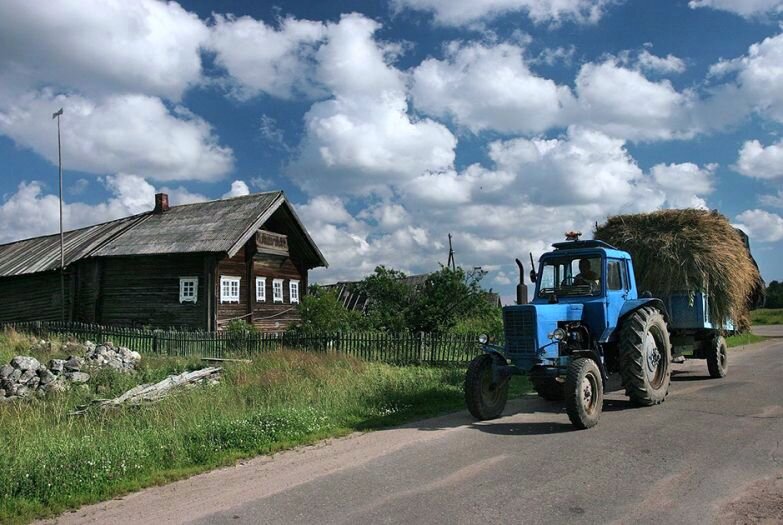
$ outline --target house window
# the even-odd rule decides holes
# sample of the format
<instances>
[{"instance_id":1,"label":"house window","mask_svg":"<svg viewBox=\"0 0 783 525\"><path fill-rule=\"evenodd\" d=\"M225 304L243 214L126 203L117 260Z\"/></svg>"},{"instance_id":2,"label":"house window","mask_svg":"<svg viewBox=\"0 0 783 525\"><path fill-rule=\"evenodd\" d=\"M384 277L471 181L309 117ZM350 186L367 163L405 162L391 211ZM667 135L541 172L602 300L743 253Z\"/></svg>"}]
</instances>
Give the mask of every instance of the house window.
<instances>
[{"instance_id":1,"label":"house window","mask_svg":"<svg viewBox=\"0 0 783 525\"><path fill-rule=\"evenodd\" d=\"M299 303L299 282L300 281L296 280L289 281L290 303Z\"/></svg>"},{"instance_id":2,"label":"house window","mask_svg":"<svg viewBox=\"0 0 783 525\"><path fill-rule=\"evenodd\" d=\"M266 302L266 277L256 277L256 302Z\"/></svg>"},{"instance_id":3,"label":"house window","mask_svg":"<svg viewBox=\"0 0 783 525\"><path fill-rule=\"evenodd\" d=\"M179 302L181 303L190 302L195 303L197 302L198 288L198 277L180 277L179 294Z\"/></svg>"},{"instance_id":4,"label":"house window","mask_svg":"<svg viewBox=\"0 0 783 525\"><path fill-rule=\"evenodd\" d=\"M225 276L221 276L221 303L240 303L240 296L239 292L240 288L240 277Z\"/></svg>"},{"instance_id":5,"label":"house window","mask_svg":"<svg viewBox=\"0 0 783 525\"><path fill-rule=\"evenodd\" d=\"M279 302L283 302L283 279L273 279L273 300L275 303Z\"/></svg>"}]
</instances>

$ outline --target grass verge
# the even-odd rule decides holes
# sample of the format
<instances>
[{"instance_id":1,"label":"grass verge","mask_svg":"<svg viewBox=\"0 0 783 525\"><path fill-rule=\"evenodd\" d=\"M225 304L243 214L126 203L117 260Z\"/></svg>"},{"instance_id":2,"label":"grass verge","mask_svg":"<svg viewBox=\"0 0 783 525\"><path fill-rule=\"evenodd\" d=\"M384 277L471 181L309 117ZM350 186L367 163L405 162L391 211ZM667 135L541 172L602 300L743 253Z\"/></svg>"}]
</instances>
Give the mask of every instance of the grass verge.
<instances>
[{"instance_id":1,"label":"grass verge","mask_svg":"<svg viewBox=\"0 0 783 525\"><path fill-rule=\"evenodd\" d=\"M67 412L93 398L115 396L138 383L156 381L169 374L203 366L202 361L144 358L136 376L129 376L106 370L94 375L88 388L71 390L57 397L0 405L0 523L20 523L159 483L163 483L234 462L239 458L268 453L355 431L376 429L463 408L463 368L399 367L362 361L344 356L283 351L268 354L250 364L227 365L221 384L190 389L155 405L108 411L100 410L81 417L70 417ZM0 355L3 359L15 353L24 353L24 337L17 334L0 334ZM526 379L513 378L510 395L517 396L529 390ZM43 362L57 353L39 351L36 356Z\"/></svg>"},{"instance_id":2,"label":"grass verge","mask_svg":"<svg viewBox=\"0 0 783 525\"><path fill-rule=\"evenodd\" d=\"M751 321L753 325L778 325L783 324L783 309L768 309L764 308L762 309L758 309L751 311Z\"/></svg>"},{"instance_id":3,"label":"grass verge","mask_svg":"<svg viewBox=\"0 0 783 525\"><path fill-rule=\"evenodd\" d=\"M760 342L766 340L767 338L762 336L756 335L749 332L746 333L738 334L730 336L726 338L727 347L729 348L741 346Z\"/></svg>"}]
</instances>

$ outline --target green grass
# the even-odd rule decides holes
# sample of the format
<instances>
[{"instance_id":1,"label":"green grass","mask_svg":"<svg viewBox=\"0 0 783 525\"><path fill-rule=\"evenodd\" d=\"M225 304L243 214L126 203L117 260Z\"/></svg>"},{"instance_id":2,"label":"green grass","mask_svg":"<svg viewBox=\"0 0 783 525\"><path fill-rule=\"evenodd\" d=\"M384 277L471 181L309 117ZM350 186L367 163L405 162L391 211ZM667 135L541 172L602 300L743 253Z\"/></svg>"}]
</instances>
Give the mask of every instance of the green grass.
<instances>
[{"instance_id":1,"label":"green grass","mask_svg":"<svg viewBox=\"0 0 783 525\"><path fill-rule=\"evenodd\" d=\"M127 376L104 370L93 378L88 389L73 389L56 397L0 405L0 523L22 523L37 517L49 516L83 504L103 500L150 485L163 483L234 462L239 458L263 454L355 431L376 429L463 408L462 382L465 368L399 367L362 361L344 356L283 351L268 354L250 364L228 364L221 384L190 389L155 405L108 411L98 410L80 418L67 415L74 407L96 397L112 397L139 383L156 381L172 373L205 365L194 360L144 358L137 376ZM0 356L5 362L16 353L24 353L25 338L16 334L0 334ZM524 378L514 378L510 395L518 396L530 389ZM39 351L37 356L43 363L53 355Z\"/></svg>"},{"instance_id":2,"label":"green grass","mask_svg":"<svg viewBox=\"0 0 783 525\"><path fill-rule=\"evenodd\" d=\"M767 339L766 337L756 335L748 332L727 337L726 339L727 347L729 348L741 346L756 343L763 341Z\"/></svg>"},{"instance_id":3,"label":"green grass","mask_svg":"<svg viewBox=\"0 0 783 525\"><path fill-rule=\"evenodd\" d=\"M783 324L783 309L757 309L752 311L751 312L751 321L753 325L776 325Z\"/></svg>"}]
</instances>

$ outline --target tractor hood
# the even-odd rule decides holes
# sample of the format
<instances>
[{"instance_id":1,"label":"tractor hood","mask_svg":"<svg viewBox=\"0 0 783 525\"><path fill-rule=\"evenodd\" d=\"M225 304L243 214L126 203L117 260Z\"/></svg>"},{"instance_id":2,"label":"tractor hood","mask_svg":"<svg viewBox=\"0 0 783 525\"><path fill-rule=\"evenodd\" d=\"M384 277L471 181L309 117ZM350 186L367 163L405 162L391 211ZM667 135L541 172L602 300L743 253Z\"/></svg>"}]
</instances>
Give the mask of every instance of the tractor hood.
<instances>
[{"instance_id":1,"label":"tractor hood","mask_svg":"<svg viewBox=\"0 0 783 525\"><path fill-rule=\"evenodd\" d=\"M524 363L526 368L541 362L542 359L558 357L558 345L553 344L549 336L558 326L558 322L582 320L584 305L580 303L557 303L555 304L531 304L508 306L503 309L504 325L506 344L506 352L511 360L521 359L520 364Z\"/></svg>"}]
</instances>

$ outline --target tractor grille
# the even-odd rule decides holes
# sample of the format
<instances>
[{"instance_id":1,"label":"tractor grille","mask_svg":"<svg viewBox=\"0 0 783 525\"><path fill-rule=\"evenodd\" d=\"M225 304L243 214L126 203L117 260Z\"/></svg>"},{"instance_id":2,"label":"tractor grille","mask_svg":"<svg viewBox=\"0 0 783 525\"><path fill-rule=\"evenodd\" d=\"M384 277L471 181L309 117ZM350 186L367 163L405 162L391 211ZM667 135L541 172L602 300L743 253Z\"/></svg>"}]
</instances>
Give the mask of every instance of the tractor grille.
<instances>
[{"instance_id":1,"label":"tractor grille","mask_svg":"<svg viewBox=\"0 0 783 525\"><path fill-rule=\"evenodd\" d=\"M535 355L536 351L536 326L535 311L532 307L522 309L511 309L505 310L503 315L506 346L507 353L512 354L520 354Z\"/></svg>"}]
</instances>

